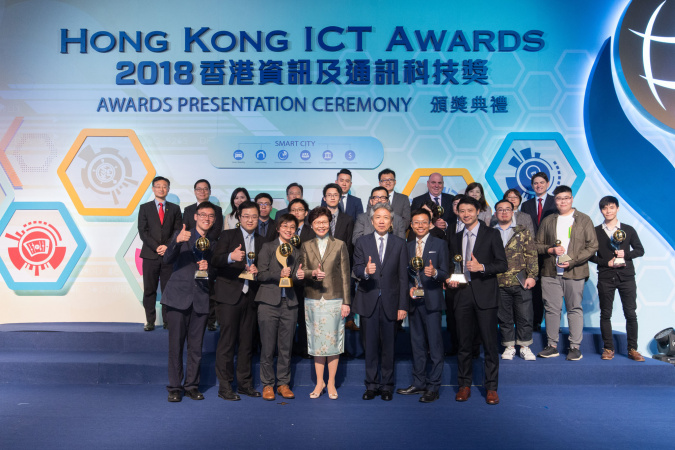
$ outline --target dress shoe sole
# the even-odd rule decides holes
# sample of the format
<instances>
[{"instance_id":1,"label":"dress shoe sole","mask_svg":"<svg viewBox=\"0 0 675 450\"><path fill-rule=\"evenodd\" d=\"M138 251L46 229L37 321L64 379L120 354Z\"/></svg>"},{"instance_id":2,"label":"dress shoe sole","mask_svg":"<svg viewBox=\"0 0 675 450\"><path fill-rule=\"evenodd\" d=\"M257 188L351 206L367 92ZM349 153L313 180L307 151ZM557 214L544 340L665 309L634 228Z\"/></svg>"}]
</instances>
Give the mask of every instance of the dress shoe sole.
<instances>
[{"instance_id":1,"label":"dress shoe sole","mask_svg":"<svg viewBox=\"0 0 675 450\"><path fill-rule=\"evenodd\" d=\"M250 393L246 393L241 391L237 391L237 393L243 395L253 398L259 398L263 395L262 394L258 392Z\"/></svg>"},{"instance_id":2,"label":"dress shoe sole","mask_svg":"<svg viewBox=\"0 0 675 450\"><path fill-rule=\"evenodd\" d=\"M237 395L234 396L230 398L226 397L221 394L218 394L218 397L228 401L238 401L242 399Z\"/></svg>"},{"instance_id":3,"label":"dress shoe sole","mask_svg":"<svg viewBox=\"0 0 675 450\"><path fill-rule=\"evenodd\" d=\"M409 391L402 389L400 389L396 391L397 394L404 395L416 395L423 394L427 391L424 390L421 390Z\"/></svg>"}]
</instances>

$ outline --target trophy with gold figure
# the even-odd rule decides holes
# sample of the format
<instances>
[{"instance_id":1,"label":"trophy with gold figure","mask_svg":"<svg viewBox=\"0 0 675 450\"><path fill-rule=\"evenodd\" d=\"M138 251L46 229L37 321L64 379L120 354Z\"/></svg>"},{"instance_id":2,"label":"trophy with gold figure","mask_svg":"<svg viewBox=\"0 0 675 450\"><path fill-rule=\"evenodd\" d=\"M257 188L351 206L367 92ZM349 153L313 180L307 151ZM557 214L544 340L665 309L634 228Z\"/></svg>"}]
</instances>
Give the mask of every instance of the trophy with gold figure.
<instances>
[{"instance_id":1,"label":"trophy with gold figure","mask_svg":"<svg viewBox=\"0 0 675 450\"><path fill-rule=\"evenodd\" d=\"M288 258L293 252L293 246L288 243L283 243L276 249L276 257L278 261L284 269L288 266L287 262ZM289 288L293 286L292 278L288 277L281 277L279 283L279 287L284 288Z\"/></svg>"},{"instance_id":2,"label":"trophy with gold figure","mask_svg":"<svg viewBox=\"0 0 675 450\"><path fill-rule=\"evenodd\" d=\"M293 235L292 235L289 241L295 248L300 248L301 242L301 241L300 237L296 234L295 234Z\"/></svg>"},{"instance_id":3,"label":"trophy with gold figure","mask_svg":"<svg viewBox=\"0 0 675 450\"><path fill-rule=\"evenodd\" d=\"M210 241L205 237L199 237L195 243L195 247L193 249L193 253L197 261L198 262L204 260L204 255L210 248ZM195 273L195 279L208 279L208 271L204 270L197 270Z\"/></svg>"},{"instance_id":4,"label":"trophy with gold figure","mask_svg":"<svg viewBox=\"0 0 675 450\"><path fill-rule=\"evenodd\" d=\"M564 254L556 256L556 265L563 264L567 262L571 261L571 257L568 256L570 255ZM558 247L562 244L561 240L556 240L555 242L555 246Z\"/></svg>"},{"instance_id":5,"label":"trophy with gold figure","mask_svg":"<svg viewBox=\"0 0 675 450\"><path fill-rule=\"evenodd\" d=\"M624 230L618 229L613 233L610 243L615 252L620 250L621 244L626 240L626 234ZM625 258L616 257L614 260L613 267L621 267L626 265Z\"/></svg>"},{"instance_id":6,"label":"trophy with gold figure","mask_svg":"<svg viewBox=\"0 0 675 450\"><path fill-rule=\"evenodd\" d=\"M252 280L256 280L256 275L248 272L248 270L244 270L239 276L239 278L254 281ZM246 254L246 265L249 266L253 265L256 256L255 252L251 251Z\"/></svg>"},{"instance_id":7,"label":"trophy with gold figure","mask_svg":"<svg viewBox=\"0 0 675 450\"><path fill-rule=\"evenodd\" d=\"M415 287L413 290L413 297L424 297L424 290L421 285L422 285L420 275L420 271L424 265L423 259L418 256L414 256L410 261L410 265L415 273Z\"/></svg>"},{"instance_id":8,"label":"trophy with gold figure","mask_svg":"<svg viewBox=\"0 0 675 450\"><path fill-rule=\"evenodd\" d=\"M454 281L465 285L468 281L463 271L462 264L463 259L460 254L456 254L453 258L454 266L454 273L450 276L450 281Z\"/></svg>"}]
</instances>

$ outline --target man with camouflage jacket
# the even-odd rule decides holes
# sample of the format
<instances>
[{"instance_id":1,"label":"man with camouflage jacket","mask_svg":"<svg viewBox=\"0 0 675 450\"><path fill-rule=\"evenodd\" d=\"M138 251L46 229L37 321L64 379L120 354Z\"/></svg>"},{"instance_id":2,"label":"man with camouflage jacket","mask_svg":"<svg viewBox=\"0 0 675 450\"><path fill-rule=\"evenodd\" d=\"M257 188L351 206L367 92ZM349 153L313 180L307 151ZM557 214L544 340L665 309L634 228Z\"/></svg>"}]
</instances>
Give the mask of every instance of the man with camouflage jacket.
<instances>
[{"instance_id":1,"label":"man with camouflage jacket","mask_svg":"<svg viewBox=\"0 0 675 450\"><path fill-rule=\"evenodd\" d=\"M513 206L508 200L501 200L495 204L497 223L494 227L500 232L505 249L508 265L508 271L497 275L500 291L500 300L498 312L499 327L502 339L502 344L505 348L501 358L509 360L513 359L516 353L515 345L520 345L520 356L525 360L532 361L537 359L528 346L533 342L532 337L533 324L532 319L532 295L531 290L535 285L538 272L538 257L533 235L525 226L515 224Z\"/></svg>"}]
</instances>

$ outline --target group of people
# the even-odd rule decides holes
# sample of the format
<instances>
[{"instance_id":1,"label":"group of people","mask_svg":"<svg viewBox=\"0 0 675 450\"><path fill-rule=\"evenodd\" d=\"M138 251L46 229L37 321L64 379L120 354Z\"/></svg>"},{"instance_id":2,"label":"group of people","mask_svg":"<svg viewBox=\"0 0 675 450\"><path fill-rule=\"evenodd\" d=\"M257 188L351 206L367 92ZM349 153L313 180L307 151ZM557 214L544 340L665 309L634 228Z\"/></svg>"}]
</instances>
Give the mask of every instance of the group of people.
<instances>
[{"instance_id":1,"label":"group of people","mask_svg":"<svg viewBox=\"0 0 675 450\"><path fill-rule=\"evenodd\" d=\"M637 350L636 288L633 260L645 254L635 229L618 221L619 200L607 195L598 203L605 220L595 228L588 216L573 208L572 189L558 185L550 196L548 175L540 172L531 178L534 197L522 203L520 191L511 188L490 210L480 183L470 183L462 196L447 194L441 174L430 174L426 193L412 199L395 191L396 175L392 169L382 169L366 203L351 194L352 173L344 168L323 189L322 204L310 210L299 183L291 183L286 190L288 205L271 218L273 198L264 192L251 199L245 187L234 189L230 200L231 212L224 217L222 209L210 202L211 185L206 179L194 184L196 202L181 213L178 205L165 201L171 185L165 177L156 177L151 184L155 199L140 206L138 224L142 247L146 331L155 330L155 300L160 285L163 323L169 331L169 402L181 401L183 395L197 400L205 398L198 388L202 342L206 330L221 329L215 356L220 398L239 401L242 395L272 400L278 395L291 400L291 357L294 352L314 359L317 383L309 396L314 399L327 392L329 399L338 399L335 380L340 354L344 353L345 327L362 333L366 371L364 400L392 400L394 391L394 342L400 323L408 316L413 359L413 384L395 391L403 395L419 394L423 404L438 400L445 354L457 355L459 389L454 399L461 402L470 399L473 361L483 346L487 404L498 404L499 338L501 334L502 359L513 359L518 352L525 361L558 356L559 331L563 302L566 308L570 330L567 360L579 361L583 326L582 296L590 261L597 263L604 361L614 357L611 318L615 293L618 288L627 324L629 359L645 361ZM547 345L536 357L530 349L533 333L545 318ZM253 386L252 355L259 344L262 393ZM445 353L441 323L444 310L452 347ZM187 341L187 369L183 371L183 347ZM353 321L358 313L360 329Z\"/></svg>"}]
</instances>

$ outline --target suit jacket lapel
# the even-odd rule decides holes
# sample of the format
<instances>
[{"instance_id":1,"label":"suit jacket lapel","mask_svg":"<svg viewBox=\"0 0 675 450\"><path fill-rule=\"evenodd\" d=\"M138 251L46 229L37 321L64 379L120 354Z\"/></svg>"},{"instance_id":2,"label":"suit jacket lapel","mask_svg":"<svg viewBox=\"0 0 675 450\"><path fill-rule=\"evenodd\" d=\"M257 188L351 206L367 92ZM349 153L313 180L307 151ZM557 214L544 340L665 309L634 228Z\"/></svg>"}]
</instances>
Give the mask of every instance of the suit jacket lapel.
<instances>
[{"instance_id":1,"label":"suit jacket lapel","mask_svg":"<svg viewBox=\"0 0 675 450\"><path fill-rule=\"evenodd\" d=\"M334 252L337 248L337 243L336 243L334 238L329 236L327 241L327 245L324 254L323 258L321 258L321 263L324 264L324 262L332 252ZM318 251L318 247L317 245L317 249Z\"/></svg>"},{"instance_id":2,"label":"suit jacket lapel","mask_svg":"<svg viewBox=\"0 0 675 450\"><path fill-rule=\"evenodd\" d=\"M318 240L319 239L315 238L314 239L310 241L309 245L307 246L309 251L313 254L313 258L318 261L321 261L320 252L318 248ZM308 259L312 259L311 257Z\"/></svg>"},{"instance_id":3,"label":"suit jacket lapel","mask_svg":"<svg viewBox=\"0 0 675 450\"><path fill-rule=\"evenodd\" d=\"M384 254L389 256L385 256L383 261L382 262L382 269L384 269L384 267L387 263L388 260L391 255L392 248L394 244L393 243L392 235L389 235L386 242ZM378 260L379 258L379 252L378 254Z\"/></svg>"}]
</instances>

